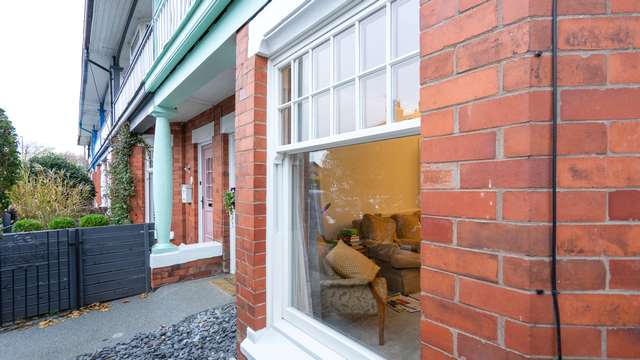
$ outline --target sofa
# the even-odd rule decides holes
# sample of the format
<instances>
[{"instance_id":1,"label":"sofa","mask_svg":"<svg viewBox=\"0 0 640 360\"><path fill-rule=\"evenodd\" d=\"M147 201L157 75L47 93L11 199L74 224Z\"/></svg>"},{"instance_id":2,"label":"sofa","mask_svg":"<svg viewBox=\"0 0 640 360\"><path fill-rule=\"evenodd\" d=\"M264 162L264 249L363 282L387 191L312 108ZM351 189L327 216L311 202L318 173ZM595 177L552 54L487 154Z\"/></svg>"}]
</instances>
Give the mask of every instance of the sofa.
<instances>
[{"instance_id":1,"label":"sofa","mask_svg":"<svg viewBox=\"0 0 640 360\"><path fill-rule=\"evenodd\" d=\"M400 293L407 295L420 292L420 255L421 227L419 210L410 212L396 213L390 215L376 214L364 214L361 219L354 220L352 224L359 232L362 241L367 250L367 256L375 261L380 268L380 275L386 279L389 291L393 293Z\"/></svg>"}]
</instances>

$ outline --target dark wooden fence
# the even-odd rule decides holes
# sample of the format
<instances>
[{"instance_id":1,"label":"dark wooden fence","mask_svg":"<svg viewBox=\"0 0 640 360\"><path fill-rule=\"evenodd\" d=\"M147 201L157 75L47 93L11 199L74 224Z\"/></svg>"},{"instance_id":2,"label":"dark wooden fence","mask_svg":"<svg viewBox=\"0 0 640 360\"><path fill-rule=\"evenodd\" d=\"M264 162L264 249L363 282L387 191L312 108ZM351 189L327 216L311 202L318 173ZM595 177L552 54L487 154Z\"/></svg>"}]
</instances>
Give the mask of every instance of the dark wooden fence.
<instances>
[{"instance_id":1,"label":"dark wooden fence","mask_svg":"<svg viewBox=\"0 0 640 360\"><path fill-rule=\"evenodd\" d=\"M6 234L0 240L0 325L13 323L17 320L75 309L96 302L102 302L139 294L148 291L150 287L149 255L153 228L153 224L136 224L99 227Z\"/></svg>"}]
</instances>

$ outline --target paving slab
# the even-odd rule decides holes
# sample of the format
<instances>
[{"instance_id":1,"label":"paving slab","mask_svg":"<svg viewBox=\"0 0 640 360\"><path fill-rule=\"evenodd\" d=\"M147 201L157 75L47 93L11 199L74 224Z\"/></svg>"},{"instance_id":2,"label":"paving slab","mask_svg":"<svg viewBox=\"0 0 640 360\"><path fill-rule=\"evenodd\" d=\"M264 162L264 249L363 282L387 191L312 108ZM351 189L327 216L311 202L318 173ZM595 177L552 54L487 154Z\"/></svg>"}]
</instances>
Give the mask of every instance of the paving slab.
<instances>
[{"instance_id":1,"label":"paving slab","mask_svg":"<svg viewBox=\"0 0 640 360\"><path fill-rule=\"evenodd\" d=\"M110 302L110 310L105 312L93 311L76 318L66 318L48 327L41 329L36 326L4 332L0 333L0 360L36 360L73 359L80 354L92 352L105 347L129 340L138 333L156 330L163 325L169 325L177 323L186 317L204 310L233 302L234 298L210 283L213 277L164 286L145 297L136 296Z\"/></svg>"}]
</instances>

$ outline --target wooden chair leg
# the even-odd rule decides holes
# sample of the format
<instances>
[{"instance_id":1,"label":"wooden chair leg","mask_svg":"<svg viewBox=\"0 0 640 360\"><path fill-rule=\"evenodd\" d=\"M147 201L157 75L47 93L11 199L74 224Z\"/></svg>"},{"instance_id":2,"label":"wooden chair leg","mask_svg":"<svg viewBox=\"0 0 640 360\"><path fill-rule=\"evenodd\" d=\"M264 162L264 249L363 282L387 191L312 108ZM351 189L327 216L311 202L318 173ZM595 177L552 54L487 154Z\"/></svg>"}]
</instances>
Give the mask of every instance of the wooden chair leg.
<instances>
[{"instance_id":1,"label":"wooden chair leg","mask_svg":"<svg viewBox=\"0 0 640 360\"><path fill-rule=\"evenodd\" d=\"M378 312L378 327L379 345L384 345L384 328L386 311L386 307L385 300L380 297L375 290L371 284L370 289L373 295L376 300Z\"/></svg>"},{"instance_id":2,"label":"wooden chair leg","mask_svg":"<svg viewBox=\"0 0 640 360\"><path fill-rule=\"evenodd\" d=\"M384 332L385 318L386 312L384 303L383 304L379 305L378 320L378 327L379 341L379 345L384 345Z\"/></svg>"}]
</instances>

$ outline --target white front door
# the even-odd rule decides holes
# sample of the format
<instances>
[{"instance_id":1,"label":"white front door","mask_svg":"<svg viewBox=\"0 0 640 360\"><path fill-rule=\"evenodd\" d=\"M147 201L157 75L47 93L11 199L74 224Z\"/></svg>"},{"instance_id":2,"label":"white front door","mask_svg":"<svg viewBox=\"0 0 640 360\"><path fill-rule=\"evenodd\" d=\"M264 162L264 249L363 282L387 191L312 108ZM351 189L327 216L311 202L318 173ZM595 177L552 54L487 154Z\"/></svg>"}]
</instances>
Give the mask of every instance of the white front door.
<instances>
[{"instance_id":1,"label":"white front door","mask_svg":"<svg viewBox=\"0 0 640 360\"><path fill-rule=\"evenodd\" d=\"M235 212L229 216L229 241L230 273L235 273L236 269L236 225ZM235 175L235 137L233 133L228 135L228 163L229 185L229 191L235 191L236 182Z\"/></svg>"},{"instance_id":2,"label":"white front door","mask_svg":"<svg viewBox=\"0 0 640 360\"><path fill-rule=\"evenodd\" d=\"M211 143L201 146L201 156L200 154L202 172L201 176L202 186L201 184L202 192L201 202L202 230L203 236L201 241L206 242L213 241L213 162L213 154Z\"/></svg>"}]
</instances>

